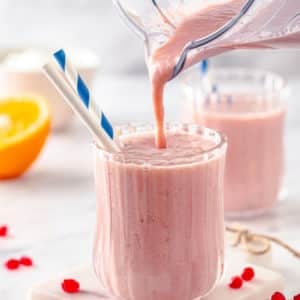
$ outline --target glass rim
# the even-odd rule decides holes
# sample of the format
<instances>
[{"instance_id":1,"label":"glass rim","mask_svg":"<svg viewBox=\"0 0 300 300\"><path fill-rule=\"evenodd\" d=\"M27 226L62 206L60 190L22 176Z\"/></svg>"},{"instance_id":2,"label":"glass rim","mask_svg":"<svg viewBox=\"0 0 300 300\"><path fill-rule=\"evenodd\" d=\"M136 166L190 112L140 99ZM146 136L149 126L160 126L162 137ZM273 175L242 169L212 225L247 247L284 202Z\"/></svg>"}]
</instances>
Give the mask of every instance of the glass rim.
<instances>
[{"instance_id":1,"label":"glass rim","mask_svg":"<svg viewBox=\"0 0 300 300\"><path fill-rule=\"evenodd\" d=\"M208 74L216 74L220 76L224 76L230 77L230 75L235 76L240 76L241 78L245 75L250 75L254 77L263 76L271 78L276 84L276 91L267 91L271 93L281 91L287 88L288 84L286 79L281 75L275 72L270 71L262 68L256 69L258 68L235 67L214 67L208 70ZM199 66L197 65L192 67L182 74L181 78L181 83L185 88L189 88L198 89L198 87L194 86L192 88L192 80L194 74L200 73ZM197 73L196 72L197 69Z\"/></svg>"},{"instance_id":2,"label":"glass rim","mask_svg":"<svg viewBox=\"0 0 300 300\"><path fill-rule=\"evenodd\" d=\"M207 160L208 161L217 156L216 153L218 150L225 151L227 147L227 137L223 133L213 129L208 128L199 124L182 122L165 122L165 131L178 129L185 130L186 133L190 132L200 136L205 136L213 138L219 138L215 145L207 149L197 153L200 157L212 154ZM106 158L117 162L126 165L131 165L135 166L144 167L150 166L154 168L156 167L161 168L161 166L153 164L149 162L141 160L141 162L128 162L124 161L124 156L122 152L113 152L102 149L94 140L93 144L97 154L99 153L103 154ZM123 130L129 130L123 134L119 134L119 136L132 134L135 133L151 132L155 130L155 126L153 124L144 122L140 123L126 123L115 127L116 132L120 132ZM169 168L181 166L186 166L193 165L199 163L197 160L193 162L187 162L177 163L173 165L163 165L163 168Z\"/></svg>"}]
</instances>

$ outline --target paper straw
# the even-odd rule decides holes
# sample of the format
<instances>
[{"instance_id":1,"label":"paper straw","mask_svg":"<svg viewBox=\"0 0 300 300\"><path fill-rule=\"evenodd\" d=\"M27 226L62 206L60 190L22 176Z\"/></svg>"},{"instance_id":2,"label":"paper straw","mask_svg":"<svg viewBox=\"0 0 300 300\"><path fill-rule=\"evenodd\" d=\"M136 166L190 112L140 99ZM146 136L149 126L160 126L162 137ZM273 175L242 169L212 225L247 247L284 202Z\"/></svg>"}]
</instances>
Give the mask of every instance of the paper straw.
<instances>
[{"instance_id":1,"label":"paper straw","mask_svg":"<svg viewBox=\"0 0 300 300\"><path fill-rule=\"evenodd\" d=\"M60 68L61 68L70 84L82 100L84 104L90 111L93 114L100 120L100 125L109 136L111 139L115 139L114 129L111 123L108 119L104 113L98 106L96 102L92 97L87 86L82 78L68 57L63 49L61 49L56 52L53 55Z\"/></svg>"},{"instance_id":2,"label":"paper straw","mask_svg":"<svg viewBox=\"0 0 300 300\"><path fill-rule=\"evenodd\" d=\"M199 65L199 69L201 74L201 78L204 95L203 96L205 99L204 103L207 105L211 104L210 103L210 100L211 84L212 86L211 81L208 74L209 66L208 60L202 60Z\"/></svg>"},{"instance_id":3,"label":"paper straw","mask_svg":"<svg viewBox=\"0 0 300 300\"><path fill-rule=\"evenodd\" d=\"M219 90L217 84L213 83L209 73L209 61L207 60L202 60L199 66L202 77L202 82L204 89L205 94L209 94L208 95L205 102L206 104L210 104L210 94L214 97L216 96L218 104L219 103L221 102L221 98L219 92Z\"/></svg>"},{"instance_id":4,"label":"paper straw","mask_svg":"<svg viewBox=\"0 0 300 300\"><path fill-rule=\"evenodd\" d=\"M200 70L202 74L203 75L207 75L209 66L208 61L209 60L203 60L202 62L201 60L200 66Z\"/></svg>"},{"instance_id":5,"label":"paper straw","mask_svg":"<svg viewBox=\"0 0 300 300\"><path fill-rule=\"evenodd\" d=\"M202 60L199 66L202 80L203 88L204 86L205 93L211 93L212 91L212 83L211 79L209 75L209 64L208 60Z\"/></svg>"},{"instance_id":6,"label":"paper straw","mask_svg":"<svg viewBox=\"0 0 300 300\"><path fill-rule=\"evenodd\" d=\"M74 112L78 114L80 118L93 135L95 136L96 140L106 151L115 152L119 151L119 147L107 133L102 126L99 126L99 119L92 115L87 108L81 99L74 90L67 82L63 74L57 67L54 63L49 63L43 67L44 72L57 89L62 95L74 111Z\"/></svg>"}]
</instances>

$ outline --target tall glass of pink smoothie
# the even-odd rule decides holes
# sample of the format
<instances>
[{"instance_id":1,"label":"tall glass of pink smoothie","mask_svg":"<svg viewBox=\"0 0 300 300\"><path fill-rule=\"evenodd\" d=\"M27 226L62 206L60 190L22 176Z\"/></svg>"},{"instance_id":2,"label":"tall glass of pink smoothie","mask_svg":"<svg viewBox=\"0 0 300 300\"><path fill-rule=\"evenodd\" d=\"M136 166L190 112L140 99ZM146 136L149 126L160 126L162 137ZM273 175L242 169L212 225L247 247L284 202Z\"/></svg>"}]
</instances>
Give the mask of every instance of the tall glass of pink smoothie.
<instances>
[{"instance_id":1,"label":"tall glass of pink smoothie","mask_svg":"<svg viewBox=\"0 0 300 300\"><path fill-rule=\"evenodd\" d=\"M151 126L124 126L119 129L120 135L119 139L122 151L117 154L105 152L96 147L96 166L95 170L97 201L97 220L94 249L94 266L96 274L110 295L126 300L191 300L205 295L211 291L222 275L224 263L224 228L223 187L226 141L224 137L215 131L196 125L166 124L167 149L158 149L155 145L155 129Z\"/></svg>"},{"instance_id":2,"label":"tall glass of pink smoothie","mask_svg":"<svg viewBox=\"0 0 300 300\"><path fill-rule=\"evenodd\" d=\"M183 89L185 94L184 111L184 119L192 120L198 123L222 132L228 137L228 149L225 172L225 180L224 203L226 214L230 216L237 216L254 215L265 212L274 207L281 191L284 172L284 135L285 107L284 102L285 82L281 77L271 73L257 70L235 69L216 69L210 72L204 77L198 69L194 68L183 76Z\"/></svg>"}]
</instances>

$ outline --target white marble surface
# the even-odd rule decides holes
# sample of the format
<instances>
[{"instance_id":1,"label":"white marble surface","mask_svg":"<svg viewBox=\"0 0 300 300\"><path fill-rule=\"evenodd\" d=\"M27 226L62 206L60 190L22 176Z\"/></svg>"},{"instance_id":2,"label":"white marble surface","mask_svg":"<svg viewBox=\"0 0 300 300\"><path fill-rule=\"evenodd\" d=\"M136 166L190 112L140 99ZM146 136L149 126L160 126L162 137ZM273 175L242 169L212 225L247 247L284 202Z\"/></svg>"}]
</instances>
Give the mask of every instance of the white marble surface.
<instances>
[{"instance_id":1,"label":"white marble surface","mask_svg":"<svg viewBox=\"0 0 300 300\"><path fill-rule=\"evenodd\" d=\"M93 182L93 157L91 139L80 124L75 124L68 133L51 136L44 152L29 173L17 180L0 182L0 223L10 224L13 236L8 239L0 239L0 300L18 300L25 299L28 290L33 284L50 278L63 271L78 265L91 262L93 228L95 216L95 200ZM299 115L300 103L298 99L300 95L300 88L297 94L297 81L294 81L292 93L288 103L290 111L288 120L287 141L287 186L289 190L288 199L284 202L272 213L260 219L246 222L258 231L274 234L294 246L300 248L300 186L298 182L300 175L300 141L299 137L300 123ZM98 81L96 91L97 97L103 104L108 113L114 118L115 122L122 122L130 120L144 121L151 118L151 102L149 97L148 84L146 78L135 77L119 78L102 78ZM287 281L287 292L290 296L300 290L299 280L300 276L300 259L293 258L285 251L274 248L274 267L284 275ZM26 254L32 256L36 264L35 268L29 269L23 269L17 272L9 272L1 266L7 258L20 256ZM180 101L180 94L174 85L169 88L168 99L166 104L168 118L175 119Z\"/></svg>"},{"instance_id":2,"label":"white marble surface","mask_svg":"<svg viewBox=\"0 0 300 300\"><path fill-rule=\"evenodd\" d=\"M231 279L233 274L238 274L246 263L240 255L240 251L231 249L231 255L227 257L227 267L224 275L220 282L216 285L215 289L207 296L202 299L203 300L256 300L268 300L269 296L279 289L284 289L284 281L282 276L278 273L260 266L252 266L255 270L255 278L252 282L244 283L243 288L237 292L236 290L228 288L228 283ZM110 297L107 294L105 290L96 277L93 269L91 265L87 266L81 266L62 275L40 284L34 287L30 292L32 300L52 300L56 299L63 300L117 300L116 298ZM80 289L81 293L77 294L73 297L63 292L59 284L65 278L75 278L80 284ZM250 266L248 261L246 265Z\"/></svg>"}]
</instances>

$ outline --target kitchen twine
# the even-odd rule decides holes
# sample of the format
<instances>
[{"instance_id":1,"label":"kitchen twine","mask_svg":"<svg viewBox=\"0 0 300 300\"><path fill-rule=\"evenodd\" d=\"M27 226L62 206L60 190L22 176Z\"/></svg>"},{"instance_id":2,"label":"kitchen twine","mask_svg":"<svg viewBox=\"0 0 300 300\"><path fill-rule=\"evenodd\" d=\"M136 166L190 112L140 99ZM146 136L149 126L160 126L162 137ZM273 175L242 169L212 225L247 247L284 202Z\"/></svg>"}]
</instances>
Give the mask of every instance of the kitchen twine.
<instances>
[{"instance_id":1,"label":"kitchen twine","mask_svg":"<svg viewBox=\"0 0 300 300\"><path fill-rule=\"evenodd\" d=\"M248 253L252 254L257 256L267 254L271 249L272 243L276 244L286 250L292 254L296 257L300 259L300 252L283 241L279 238L268 235L251 232L249 229L245 229L233 226L227 225L226 227L226 231L235 235L235 240L231 246L236 247L243 245ZM257 245L260 245L259 249L257 249Z\"/></svg>"}]
</instances>

